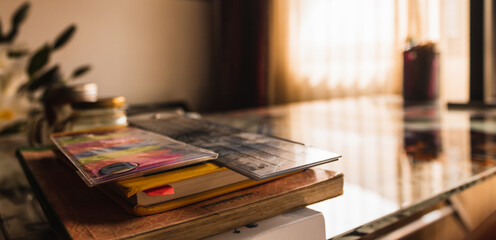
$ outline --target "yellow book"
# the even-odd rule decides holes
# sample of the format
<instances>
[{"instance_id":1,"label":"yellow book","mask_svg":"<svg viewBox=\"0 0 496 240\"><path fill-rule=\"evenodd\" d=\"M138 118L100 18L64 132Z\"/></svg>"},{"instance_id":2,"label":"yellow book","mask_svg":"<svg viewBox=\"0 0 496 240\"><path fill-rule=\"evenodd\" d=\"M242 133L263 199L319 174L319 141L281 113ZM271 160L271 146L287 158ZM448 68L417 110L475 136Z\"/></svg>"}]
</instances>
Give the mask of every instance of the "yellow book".
<instances>
[{"instance_id":1,"label":"yellow book","mask_svg":"<svg viewBox=\"0 0 496 240\"><path fill-rule=\"evenodd\" d=\"M132 204L137 205L147 206L207 191L232 184L248 180L248 178L225 167L219 166L213 163L204 163L161 173L153 175L124 180L111 184L110 188L126 199Z\"/></svg>"},{"instance_id":2,"label":"yellow book","mask_svg":"<svg viewBox=\"0 0 496 240\"><path fill-rule=\"evenodd\" d=\"M99 187L105 193L134 215L148 215L166 211L184 206L242 189L260 184L287 175L260 181L252 180L227 168L211 163L205 163L183 168L182 168L153 175L120 181ZM151 196L146 193L147 190L163 187L164 186L170 186L174 190L174 194Z\"/></svg>"}]
</instances>

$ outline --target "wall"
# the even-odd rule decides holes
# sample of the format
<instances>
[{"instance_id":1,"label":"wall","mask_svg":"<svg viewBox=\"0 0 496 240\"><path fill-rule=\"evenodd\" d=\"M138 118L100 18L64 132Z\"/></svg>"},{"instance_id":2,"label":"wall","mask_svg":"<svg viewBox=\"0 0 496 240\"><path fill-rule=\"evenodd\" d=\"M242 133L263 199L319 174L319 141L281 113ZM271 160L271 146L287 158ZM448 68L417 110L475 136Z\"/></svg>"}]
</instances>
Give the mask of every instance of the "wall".
<instances>
[{"instance_id":1,"label":"wall","mask_svg":"<svg viewBox=\"0 0 496 240\"><path fill-rule=\"evenodd\" d=\"M36 49L46 42L51 41L71 23L75 23L78 29L69 43L60 51L56 52L51 63L61 63L63 74L68 75L77 67L88 63L92 65L92 70L78 81L98 83L100 96L125 96L129 103L142 103L185 99L197 112L208 105L209 91L205 91L210 80L212 11L211 2L206 0L104 0L67 1L63 0L32 0L28 17L22 26L16 42L24 43L32 50ZM1 0L0 5L0 17L5 32L9 29L10 16L24 0Z\"/></svg>"}]
</instances>

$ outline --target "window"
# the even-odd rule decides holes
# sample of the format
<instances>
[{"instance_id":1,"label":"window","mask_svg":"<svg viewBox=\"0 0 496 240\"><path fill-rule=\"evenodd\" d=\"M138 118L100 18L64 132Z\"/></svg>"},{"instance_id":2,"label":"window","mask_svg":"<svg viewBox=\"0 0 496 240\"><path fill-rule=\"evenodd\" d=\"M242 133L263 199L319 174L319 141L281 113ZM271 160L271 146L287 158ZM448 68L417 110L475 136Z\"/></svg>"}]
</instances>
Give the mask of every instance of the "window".
<instances>
[{"instance_id":1,"label":"window","mask_svg":"<svg viewBox=\"0 0 496 240\"><path fill-rule=\"evenodd\" d=\"M441 74L446 75L449 68L462 68L462 75L466 74L467 40L467 21L468 2L463 0L332 0L273 0L270 45L269 100L273 103L277 103L347 96L355 96L377 94L401 94L403 61L402 54L408 39L412 38L419 42L433 41L441 53Z\"/></svg>"}]
</instances>

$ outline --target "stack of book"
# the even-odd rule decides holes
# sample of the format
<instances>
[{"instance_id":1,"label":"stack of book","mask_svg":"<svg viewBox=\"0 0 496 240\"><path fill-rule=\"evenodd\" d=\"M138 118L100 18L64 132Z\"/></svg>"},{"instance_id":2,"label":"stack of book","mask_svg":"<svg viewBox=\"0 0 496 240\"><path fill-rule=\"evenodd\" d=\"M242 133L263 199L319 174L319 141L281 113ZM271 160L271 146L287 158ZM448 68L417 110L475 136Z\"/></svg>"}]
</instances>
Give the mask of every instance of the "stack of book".
<instances>
[{"instance_id":1,"label":"stack of book","mask_svg":"<svg viewBox=\"0 0 496 240\"><path fill-rule=\"evenodd\" d=\"M250 133L200 120L179 116L163 119L148 119L132 122L134 126L109 128L55 134L51 137L61 158L75 171L88 187L95 187L108 196L131 214L144 216L168 211L263 184L281 185L281 181L291 181L285 185L297 186L290 191L282 192L278 189L273 189L278 198L287 198L284 209L291 210L338 195L342 193L342 175L328 170L316 169L317 165L337 160L340 155L278 138ZM261 195L251 200L270 213L271 207L280 203L270 201ZM332 186L334 191L319 193L323 189L328 189ZM281 214L279 209L274 214Z\"/></svg>"},{"instance_id":2,"label":"stack of book","mask_svg":"<svg viewBox=\"0 0 496 240\"><path fill-rule=\"evenodd\" d=\"M72 172L58 160L50 149L39 149L28 148L19 150L17 154L22 167L39 201L56 233L60 234L60 239L200 239L228 231L232 232L236 228L252 223L262 223L259 221L292 211L310 204L342 194L343 178L341 173L316 168L312 168L261 184L225 194L192 204L155 214L138 217L129 214L122 210L121 206L132 206L132 204L122 205L118 204L95 187L88 187L77 175ZM124 198L120 198L117 202L122 204Z\"/></svg>"},{"instance_id":3,"label":"stack of book","mask_svg":"<svg viewBox=\"0 0 496 240\"><path fill-rule=\"evenodd\" d=\"M129 212L136 215L149 215L181 207L255 185L261 184L272 179L256 181L233 171L225 167L220 166L214 163L202 163L149 176L144 176L103 185L99 187L104 193L108 195L122 206Z\"/></svg>"}]
</instances>

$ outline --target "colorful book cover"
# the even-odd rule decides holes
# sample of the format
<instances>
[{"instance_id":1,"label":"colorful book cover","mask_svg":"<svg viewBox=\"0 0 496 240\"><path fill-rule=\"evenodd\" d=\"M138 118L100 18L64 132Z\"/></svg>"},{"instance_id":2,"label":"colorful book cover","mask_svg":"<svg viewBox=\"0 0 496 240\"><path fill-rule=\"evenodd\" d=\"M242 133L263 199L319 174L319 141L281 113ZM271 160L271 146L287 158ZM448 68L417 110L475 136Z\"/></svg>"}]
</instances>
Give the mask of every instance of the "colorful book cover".
<instances>
[{"instance_id":1,"label":"colorful book cover","mask_svg":"<svg viewBox=\"0 0 496 240\"><path fill-rule=\"evenodd\" d=\"M134 177L184 166L216 158L217 154L211 151L207 150L184 143L156 133L131 127L116 127L103 129L55 134L51 136L51 139L57 147L74 166L78 169L78 173L88 186L94 186L102 183Z\"/></svg>"}]
</instances>

